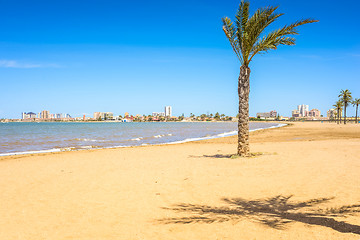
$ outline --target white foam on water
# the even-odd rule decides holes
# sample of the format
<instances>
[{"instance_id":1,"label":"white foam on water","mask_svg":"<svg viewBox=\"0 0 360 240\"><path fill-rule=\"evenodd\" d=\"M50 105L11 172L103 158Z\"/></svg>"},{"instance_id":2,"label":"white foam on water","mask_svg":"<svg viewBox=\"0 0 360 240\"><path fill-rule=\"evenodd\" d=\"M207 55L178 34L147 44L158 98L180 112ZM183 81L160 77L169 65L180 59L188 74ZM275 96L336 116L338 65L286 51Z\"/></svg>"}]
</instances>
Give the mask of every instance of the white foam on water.
<instances>
[{"instance_id":1,"label":"white foam on water","mask_svg":"<svg viewBox=\"0 0 360 240\"><path fill-rule=\"evenodd\" d=\"M133 141L141 141L139 140L143 139L143 137L140 137L131 139Z\"/></svg>"},{"instance_id":2,"label":"white foam on water","mask_svg":"<svg viewBox=\"0 0 360 240\"><path fill-rule=\"evenodd\" d=\"M104 142L109 140L99 140L95 139L81 138L77 138L75 139L79 141L92 142Z\"/></svg>"},{"instance_id":3,"label":"white foam on water","mask_svg":"<svg viewBox=\"0 0 360 240\"><path fill-rule=\"evenodd\" d=\"M55 152L59 152L63 150L59 149L47 149L49 150L45 150L31 151L22 152L8 153L1 153L0 156L5 156L18 155L31 154L48 153Z\"/></svg>"},{"instance_id":4,"label":"white foam on water","mask_svg":"<svg viewBox=\"0 0 360 240\"><path fill-rule=\"evenodd\" d=\"M90 146L82 146L79 148L84 149L90 149L94 147Z\"/></svg>"}]
</instances>

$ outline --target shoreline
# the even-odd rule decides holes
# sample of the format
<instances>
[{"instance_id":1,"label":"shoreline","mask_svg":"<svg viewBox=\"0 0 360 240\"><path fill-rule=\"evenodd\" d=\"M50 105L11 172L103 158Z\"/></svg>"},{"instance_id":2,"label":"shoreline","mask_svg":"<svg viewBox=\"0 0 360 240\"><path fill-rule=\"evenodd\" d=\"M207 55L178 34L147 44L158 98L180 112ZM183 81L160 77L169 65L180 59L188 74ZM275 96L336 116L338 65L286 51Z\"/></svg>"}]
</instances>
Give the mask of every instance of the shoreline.
<instances>
[{"instance_id":1,"label":"shoreline","mask_svg":"<svg viewBox=\"0 0 360 240\"><path fill-rule=\"evenodd\" d=\"M0 161L2 157L17 156L38 154L55 153L69 152L78 151L92 150L105 149L115 149L120 148L137 147L148 146L167 145L178 144L197 141L201 141L219 138L232 136L237 135L237 131L231 131L229 132L222 133L215 135L206 137L190 138L185 138L187 139L171 142L162 143L156 144L146 144L127 146L114 146L94 148L91 146L83 146L79 148L71 147L60 148L41 150L37 150L21 152L7 153L0 153ZM290 124L287 124L275 122L272 123L276 123L279 125L269 127L267 128L260 128L249 130L249 132L252 132L262 130L277 128L286 126Z\"/></svg>"}]
</instances>

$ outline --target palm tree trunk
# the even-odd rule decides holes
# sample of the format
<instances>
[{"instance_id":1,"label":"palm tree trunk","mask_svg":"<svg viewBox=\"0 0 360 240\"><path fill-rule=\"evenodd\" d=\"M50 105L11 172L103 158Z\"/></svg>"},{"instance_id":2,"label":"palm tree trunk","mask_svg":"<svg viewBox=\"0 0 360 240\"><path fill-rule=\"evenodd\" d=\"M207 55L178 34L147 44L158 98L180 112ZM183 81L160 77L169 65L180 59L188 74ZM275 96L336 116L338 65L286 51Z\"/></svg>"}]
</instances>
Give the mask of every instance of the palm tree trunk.
<instances>
[{"instance_id":1,"label":"palm tree trunk","mask_svg":"<svg viewBox=\"0 0 360 240\"><path fill-rule=\"evenodd\" d=\"M340 112L340 123L341 125L342 118L341 114L342 110Z\"/></svg>"},{"instance_id":2,"label":"palm tree trunk","mask_svg":"<svg viewBox=\"0 0 360 240\"><path fill-rule=\"evenodd\" d=\"M344 105L344 124L346 124L346 105Z\"/></svg>"},{"instance_id":3,"label":"palm tree trunk","mask_svg":"<svg viewBox=\"0 0 360 240\"><path fill-rule=\"evenodd\" d=\"M358 105L356 105L356 114L355 123L358 123L357 119L358 113Z\"/></svg>"},{"instance_id":4,"label":"palm tree trunk","mask_svg":"<svg viewBox=\"0 0 360 240\"><path fill-rule=\"evenodd\" d=\"M242 65L240 68L240 73L238 81L238 86L239 106L238 129L238 145L237 154L240 156L248 156L250 151L249 146L249 100L250 84L249 86L250 69L248 66Z\"/></svg>"},{"instance_id":5,"label":"palm tree trunk","mask_svg":"<svg viewBox=\"0 0 360 240\"><path fill-rule=\"evenodd\" d=\"M337 111L337 124L339 124L340 116L339 112L340 112L338 108Z\"/></svg>"}]
</instances>

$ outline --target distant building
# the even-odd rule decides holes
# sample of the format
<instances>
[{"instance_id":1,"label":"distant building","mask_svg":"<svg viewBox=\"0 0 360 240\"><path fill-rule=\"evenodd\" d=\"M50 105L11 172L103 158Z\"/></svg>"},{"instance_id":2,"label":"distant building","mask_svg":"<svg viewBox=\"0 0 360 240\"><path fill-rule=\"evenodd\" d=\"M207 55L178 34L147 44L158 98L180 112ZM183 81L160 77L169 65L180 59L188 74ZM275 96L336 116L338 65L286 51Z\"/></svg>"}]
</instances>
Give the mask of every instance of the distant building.
<instances>
[{"instance_id":1,"label":"distant building","mask_svg":"<svg viewBox=\"0 0 360 240\"><path fill-rule=\"evenodd\" d=\"M172 115L172 107L170 106L165 106L165 116L167 117L171 117Z\"/></svg>"},{"instance_id":2,"label":"distant building","mask_svg":"<svg viewBox=\"0 0 360 240\"><path fill-rule=\"evenodd\" d=\"M59 113L55 114L54 118L58 119L62 119L63 118L63 114Z\"/></svg>"},{"instance_id":3,"label":"distant building","mask_svg":"<svg viewBox=\"0 0 360 240\"><path fill-rule=\"evenodd\" d=\"M35 119L36 117L36 113L30 112L27 113L23 112L22 115L22 119Z\"/></svg>"},{"instance_id":4,"label":"distant building","mask_svg":"<svg viewBox=\"0 0 360 240\"><path fill-rule=\"evenodd\" d=\"M330 119L335 119L337 114L337 110L335 109L329 109L327 112L327 117Z\"/></svg>"},{"instance_id":5,"label":"distant building","mask_svg":"<svg viewBox=\"0 0 360 240\"><path fill-rule=\"evenodd\" d=\"M257 118L262 118L267 119L265 118L270 118L270 112L261 112L256 114Z\"/></svg>"},{"instance_id":6,"label":"distant building","mask_svg":"<svg viewBox=\"0 0 360 240\"><path fill-rule=\"evenodd\" d=\"M297 106L297 110L293 110L292 113L292 117L295 118L305 118L309 120L316 118L320 118L321 116L321 112L317 109L313 109L309 111L309 105L302 104Z\"/></svg>"},{"instance_id":7,"label":"distant building","mask_svg":"<svg viewBox=\"0 0 360 240\"><path fill-rule=\"evenodd\" d=\"M319 118L321 116L321 112L317 109L313 109L309 111L308 112L307 116L310 117Z\"/></svg>"},{"instance_id":8,"label":"distant building","mask_svg":"<svg viewBox=\"0 0 360 240\"><path fill-rule=\"evenodd\" d=\"M27 113L29 119L30 118L33 119L31 118L36 118L36 113L30 112Z\"/></svg>"},{"instance_id":9,"label":"distant building","mask_svg":"<svg viewBox=\"0 0 360 240\"><path fill-rule=\"evenodd\" d=\"M49 119L50 117L50 112L47 110L43 110L41 113L41 118L44 119Z\"/></svg>"},{"instance_id":10,"label":"distant building","mask_svg":"<svg viewBox=\"0 0 360 240\"><path fill-rule=\"evenodd\" d=\"M306 117L309 110L309 105L301 104L303 105L298 105L297 109L301 117Z\"/></svg>"},{"instance_id":11,"label":"distant building","mask_svg":"<svg viewBox=\"0 0 360 240\"><path fill-rule=\"evenodd\" d=\"M277 111L273 110L274 111L266 112L261 112L256 114L257 118L267 119L268 118L276 118L277 116Z\"/></svg>"},{"instance_id":12,"label":"distant building","mask_svg":"<svg viewBox=\"0 0 360 240\"><path fill-rule=\"evenodd\" d=\"M113 120L114 119L113 114L112 112L107 112L103 113L104 115L103 116L104 120Z\"/></svg>"},{"instance_id":13,"label":"distant building","mask_svg":"<svg viewBox=\"0 0 360 240\"><path fill-rule=\"evenodd\" d=\"M287 117L280 116L279 119L280 120L286 121L290 119L291 118Z\"/></svg>"},{"instance_id":14,"label":"distant building","mask_svg":"<svg viewBox=\"0 0 360 240\"><path fill-rule=\"evenodd\" d=\"M94 115L94 120L99 120L97 119L101 118L101 112L94 112L93 117Z\"/></svg>"},{"instance_id":15,"label":"distant building","mask_svg":"<svg viewBox=\"0 0 360 240\"><path fill-rule=\"evenodd\" d=\"M127 112L125 112L124 117L127 118L129 117L129 113Z\"/></svg>"},{"instance_id":16,"label":"distant building","mask_svg":"<svg viewBox=\"0 0 360 240\"><path fill-rule=\"evenodd\" d=\"M277 116L277 111L273 110L274 111L270 111L270 117L272 118L276 118Z\"/></svg>"},{"instance_id":17,"label":"distant building","mask_svg":"<svg viewBox=\"0 0 360 240\"><path fill-rule=\"evenodd\" d=\"M101 119L102 120L112 120L114 119L113 114L112 112L94 112L94 119L97 120Z\"/></svg>"},{"instance_id":18,"label":"distant building","mask_svg":"<svg viewBox=\"0 0 360 240\"><path fill-rule=\"evenodd\" d=\"M295 118L301 117L300 112L297 110L293 110L292 113L292 117Z\"/></svg>"},{"instance_id":19,"label":"distant building","mask_svg":"<svg viewBox=\"0 0 360 240\"><path fill-rule=\"evenodd\" d=\"M165 113L163 112L153 112L152 115L153 117L157 117L162 116L160 117L165 117Z\"/></svg>"}]
</instances>

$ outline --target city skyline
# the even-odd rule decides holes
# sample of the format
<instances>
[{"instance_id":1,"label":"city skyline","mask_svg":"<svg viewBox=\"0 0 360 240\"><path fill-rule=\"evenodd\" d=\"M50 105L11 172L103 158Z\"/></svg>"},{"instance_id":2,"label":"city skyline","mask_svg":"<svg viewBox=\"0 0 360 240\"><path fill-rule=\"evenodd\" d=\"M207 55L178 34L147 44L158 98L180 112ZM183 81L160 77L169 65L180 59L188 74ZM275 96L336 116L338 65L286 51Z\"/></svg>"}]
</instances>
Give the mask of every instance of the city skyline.
<instances>
[{"instance_id":1,"label":"city skyline","mask_svg":"<svg viewBox=\"0 0 360 240\"><path fill-rule=\"evenodd\" d=\"M46 118L52 119L71 118L79 118L84 117L92 119L98 119L100 116L103 120L105 115L109 114L114 117L121 116L127 117L128 116L156 116L169 117L173 116L172 113L172 106L164 106L164 112L152 112L151 114L147 114L139 113L129 114L129 112L125 112L123 116L122 113L113 114L115 112L94 112L91 114L83 114L82 116L78 115L73 117L69 114L59 113L52 113L51 115L49 110L43 110L37 114L33 112L21 112L21 118L12 118L14 119L18 119L39 118L37 119ZM281 117L289 118L293 117L298 118L304 117L325 118L329 118L329 112L336 111L333 107L331 107L322 114L321 115L321 111L316 108L312 108L310 111L309 105L303 104L299 104L295 110L293 110L288 114L284 114L280 115L276 110L272 110L267 112L258 112L253 116L248 116L252 118L256 117L275 118L278 116ZM191 115L196 115L196 114L191 113L187 115L183 114L179 115L180 116L191 117ZM43 112L47 112L47 116L51 117L43 117ZM210 115L210 112L198 114L197 116L204 114ZM355 116L348 115L348 117L353 117ZM221 113L218 110L217 113ZM31 117L27 116L30 115Z\"/></svg>"},{"instance_id":2,"label":"city skyline","mask_svg":"<svg viewBox=\"0 0 360 240\"><path fill-rule=\"evenodd\" d=\"M172 114L176 116L220 111L229 116L237 115L237 81L239 66L221 28L221 17L234 15L240 1L231 1L226 4L216 1L183 1L180 5L173 2L161 1L150 3L146 1L133 2L110 1L105 4L97 0L87 4L81 1L71 2L66 0L56 5L57 11L53 11L54 4L43 0L33 3L26 1L4 1L0 10L0 19L3 23L0 33L0 79L3 92L0 96L0 118L19 118L19 113L25 111L39 111L52 108L58 112L67 112L73 116L91 115L94 110L111 111L124 111L149 114L162 103L177 107ZM354 17L360 3L348 0L338 7L325 1L297 1L274 0L272 4L281 6L281 11L287 13L279 20L280 24L306 17L320 19L319 23L302 28L295 47L280 47L277 51L255 58L252 64L250 102L250 115L275 109L282 115L289 115L294 106L300 102L306 102L324 113L334 104L341 89L349 89L355 98L360 96L359 75L360 54L359 33L355 31L353 36L342 34L333 36L333 29L338 28L349 31L357 27ZM252 9L269 5L267 0L253 0ZM139 26L146 20L147 24L140 33L132 26ZM348 116L355 115L355 108L348 107ZM193 19L200 19L201 29L193 24ZM135 19L129 24L130 16L144 16ZM339 21L332 17L337 14ZM171 31L175 26L178 31Z\"/></svg>"}]
</instances>

